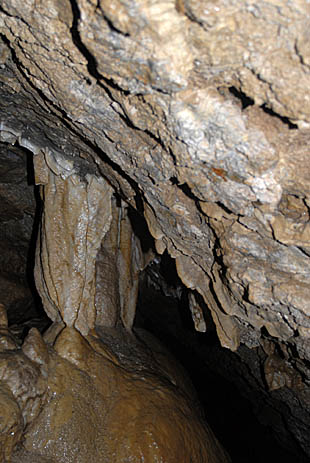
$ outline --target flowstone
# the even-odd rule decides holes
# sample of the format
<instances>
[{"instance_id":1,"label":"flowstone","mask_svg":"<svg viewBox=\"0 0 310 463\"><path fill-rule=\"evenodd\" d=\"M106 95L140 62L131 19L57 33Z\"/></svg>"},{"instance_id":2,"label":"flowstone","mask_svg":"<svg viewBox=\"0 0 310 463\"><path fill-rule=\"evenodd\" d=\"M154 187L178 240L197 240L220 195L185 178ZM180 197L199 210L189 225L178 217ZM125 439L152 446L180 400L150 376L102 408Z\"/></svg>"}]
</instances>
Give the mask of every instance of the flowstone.
<instances>
[{"instance_id":1,"label":"flowstone","mask_svg":"<svg viewBox=\"0 0 310 463\"><path fill-rule=\"evenodd\" d=\"M0 462L24 463L28 461L58 463L88 462L119 463L127 461L154 463L154 461L171 462L224 463L230 460L203 419L193 389L188 386L183 371L176 366L176 362L165 352L165 361L147 345L154 346L154 340L150 344L149 335L143 332L131 335L123 328L109 328L99 327L84 337L74 328L64 327L56 337L53 344L46 344L37 330L32 327L21 349L2 348L0 355L0 401L6 405L0 408L1 425L0 436ZM10 338L9 330L3 328L1 339Z\"/></svg>"}]
</instances>

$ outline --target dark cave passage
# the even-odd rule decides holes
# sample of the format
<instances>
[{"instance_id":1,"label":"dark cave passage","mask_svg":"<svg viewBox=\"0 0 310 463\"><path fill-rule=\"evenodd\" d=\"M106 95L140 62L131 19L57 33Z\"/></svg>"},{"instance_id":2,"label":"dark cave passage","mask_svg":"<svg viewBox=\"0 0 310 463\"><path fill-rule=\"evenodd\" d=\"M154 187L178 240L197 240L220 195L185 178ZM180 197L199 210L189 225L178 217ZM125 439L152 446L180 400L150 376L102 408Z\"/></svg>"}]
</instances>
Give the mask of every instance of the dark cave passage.
<instances>
[{"instance_id":1,"label":"dark cave passage","mask_svg":"<svg viewBox=\"0 0 310 463\"><path fill-rule=\"evenodd\" d=\"M38 187L35 187L33 165L33 153L17 145L12 146L1 143L0 152L0 165L1 169L0 180L0 197L1 201L0 212L0 246L1 250L0 273L0 301L6 305L9 327L21 342L31 327L35 326L42 332L49 326L50 322L44 311L40 298L36 290L33 273L35 250L42 203L39 194Z\"/></svg>"},{"instance_id":2,"label":"dark cave passage","mask_svg":"<svg viewBox=\"0 0 310 463\"><path fill-rule=\"evenodd\" d=\"M195 331L189 308L187 290L177 276L173 260L165 253L159 263L151 264L142 276L135 325L146 329L161 341L173 354L187 372L197 392L207 420L235 463L261 463L279 461L286 463L293 462L307 463L307 458L294 443L281 442L281 436L277 436L274 417L277 413L267 398L267 391L259 388L252 376L246 360L254 362L263 361L261 352L252 354L246 347L240 348L243 354L231 352L220 345L211 316L208 317L208 328L206 334ZM257 412L261 410L261 421L258 420ZM180 298L176 297L176 288L179 288ZM287 449L287 443L293 447Z\"/></svg>"}]
</instances>

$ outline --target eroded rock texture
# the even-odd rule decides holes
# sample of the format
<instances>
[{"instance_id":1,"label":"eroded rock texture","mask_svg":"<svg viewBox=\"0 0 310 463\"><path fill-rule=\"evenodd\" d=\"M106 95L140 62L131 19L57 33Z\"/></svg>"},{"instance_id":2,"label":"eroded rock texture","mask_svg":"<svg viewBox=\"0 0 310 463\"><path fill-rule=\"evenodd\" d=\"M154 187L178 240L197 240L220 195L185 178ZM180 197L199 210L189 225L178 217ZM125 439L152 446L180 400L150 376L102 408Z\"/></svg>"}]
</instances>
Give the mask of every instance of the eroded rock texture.
<instances>
[{"instance_id":1,"label":"eroded rock texture","mask_svg":"<svg viewBox=\"0 0 310 463\"><path fill-rule=\"evenodd\" d=\"M143 213L160 255L167 251L175 260L178 273L183 283L193 291L190 304L196 328L205 332L210 311L222 345L234 351L241 345L265 351L265 387L275 391L288 389L301 406L291 407L286 423L305 452L310 456L309 439L293 420L309 421L310 341L309 298L309 187L308 146L310 117L309 86L309 5L307 1L179 0L175 1L141 0L132 1L50 0L46 2L1 0L0 30L1 36L1 92L0 125L2 142L20 144L33 152L38 183L47 184L42 188L55 188L55 201L61 201L62 189L67 187L81 207L81 217L76 214L66 229L72 241L78 240L80 229L89 220L94 239L89 253L92 270L104 233L103 217L96 217L101 201L96 199L93 212L85 212L92 200L92 185L101 185L101 176L123 200ZM96 282L90 273L84 293L68 294L65 300L56 302L58 281L51 287L53 276L48 276L46 310L55 320L60 317L85 335L95 324L96 315L94 293ZM129 301L130 310L120 304L124 325L132 326L136 290L125 289L121 300ZM58 264L80 267L78 252L68 260L66 249ZM56 224L46 222L46 229L58 234L66 215L63 208ZM145 265L128 250L135 273ZM46 219L55 206L46 202ZM92 299L89 311L84 303L88 296ZM113 326L113 315L105 318ZM205 304L199 304L198 292Z\"/></svg>"}]
</instances>

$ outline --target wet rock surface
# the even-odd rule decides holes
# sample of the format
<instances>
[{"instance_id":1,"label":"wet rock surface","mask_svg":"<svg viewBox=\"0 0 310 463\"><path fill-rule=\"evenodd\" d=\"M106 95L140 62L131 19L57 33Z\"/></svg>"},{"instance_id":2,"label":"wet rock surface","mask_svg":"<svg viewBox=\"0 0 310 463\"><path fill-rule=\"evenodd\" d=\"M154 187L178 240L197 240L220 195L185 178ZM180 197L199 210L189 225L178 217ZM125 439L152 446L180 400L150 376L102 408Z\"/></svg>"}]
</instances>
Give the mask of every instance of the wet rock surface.
<instances>
[{"instance_id":1,"label":"wet rock surface","mask_svg":"<svg viewBox=\"0 0 310 463\"><path fill-rule=\"evenodd\" d=\"M31 459L35 462L43 461L58 462L94 462L153 461L173 461L222 462L230 461L205 423L193 398L193 390L185 386L184 373L173 367L168 370L144 343L124 331L110 328L107 332L103 329L84 338L73 328L65 328L57 338L54 347L48 347L35 329L31 330L23 345L22 351L1 351L1 397L6 405L1 408L1 461L25 462ZM171 360L170 367L176 361Z\"/></svg>"},{"instance_id":2,"label":"wet rock surface","mask_svg":"<svg viewBox=\"0 0 310 463\"><path fill-rule=\"evenodd\" d=\"M114 327L120 319L130 332L134 320L138 273L152 257L158 260L166 252L174 259L179 277L190 292L190 309L196 330L207 333L211 315L221 345L239 354L247 349L261 353L261 370L253 368L256 356L244 355L259 388L280 403L282 425L275 419L274 428L289 429L305 454L310 455L308 434L309 418L310 351L309 292L309 197L308 146L310 122L308 28L309 5L307 1L290 2L222 0L207 2L190 0L117 2L81 0L40 2L0 0L0 136L3 147L5 179L1 180L3 250L1 276L5 306L11 305L12 296L22 302L30 295L15 269L25 267L26 236L30 236L29 202L22 183L10 190L20 153L14 142L34 154L35 181L50 199L45 204L41 241L48 251L39 253L37 284L46 311L52 319L76 327L85 337L96 324ZM136 209L145 218L156 247L149 256L142 254L137 243L128 244L131 231L125 224L127 215L114 217L114 223L124 223L122 234L109 233L104 224L113 223L110 211L105 218L100 208L97 184L118 195L118 200ZM65 198L70 198L73 214L59 206ZM123 236L123 245L115 258L116 236ZM108 260L114 269L111 282L105 275L109 272ZM62 232L69 238L61 254ZM10 229L20 230L20 245ZM85 241L87 223L91 234Z\"/></svg>"}]
</instances>

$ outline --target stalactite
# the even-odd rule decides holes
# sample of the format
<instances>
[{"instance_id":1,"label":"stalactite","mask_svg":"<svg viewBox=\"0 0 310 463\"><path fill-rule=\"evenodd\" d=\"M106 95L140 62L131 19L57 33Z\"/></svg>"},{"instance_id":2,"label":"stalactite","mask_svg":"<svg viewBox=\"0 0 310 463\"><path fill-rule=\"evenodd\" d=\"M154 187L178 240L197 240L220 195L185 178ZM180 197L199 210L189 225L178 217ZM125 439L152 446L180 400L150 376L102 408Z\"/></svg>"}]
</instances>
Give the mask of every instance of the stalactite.
<instances>
[{"instance_id":1,"label":"stalactite","mask_svg":"<svg viewBox=\"0 0 310 463\"><path fill-rule=\"evenodd\" d=\"M84 180L73 174L63 178L62 171L55 173L48 166L48 182L41 186L41 192L43 203L43 210L37 247L35 273L36 285L43 302L46 312L53 321L63 320L67 326L74 326L85 335L95 326L96 315L95 298L95 262L102 240L109 229L111 221L111 202L112 188L105 180L88 174Z\"/></svg>"}]
</instances>

